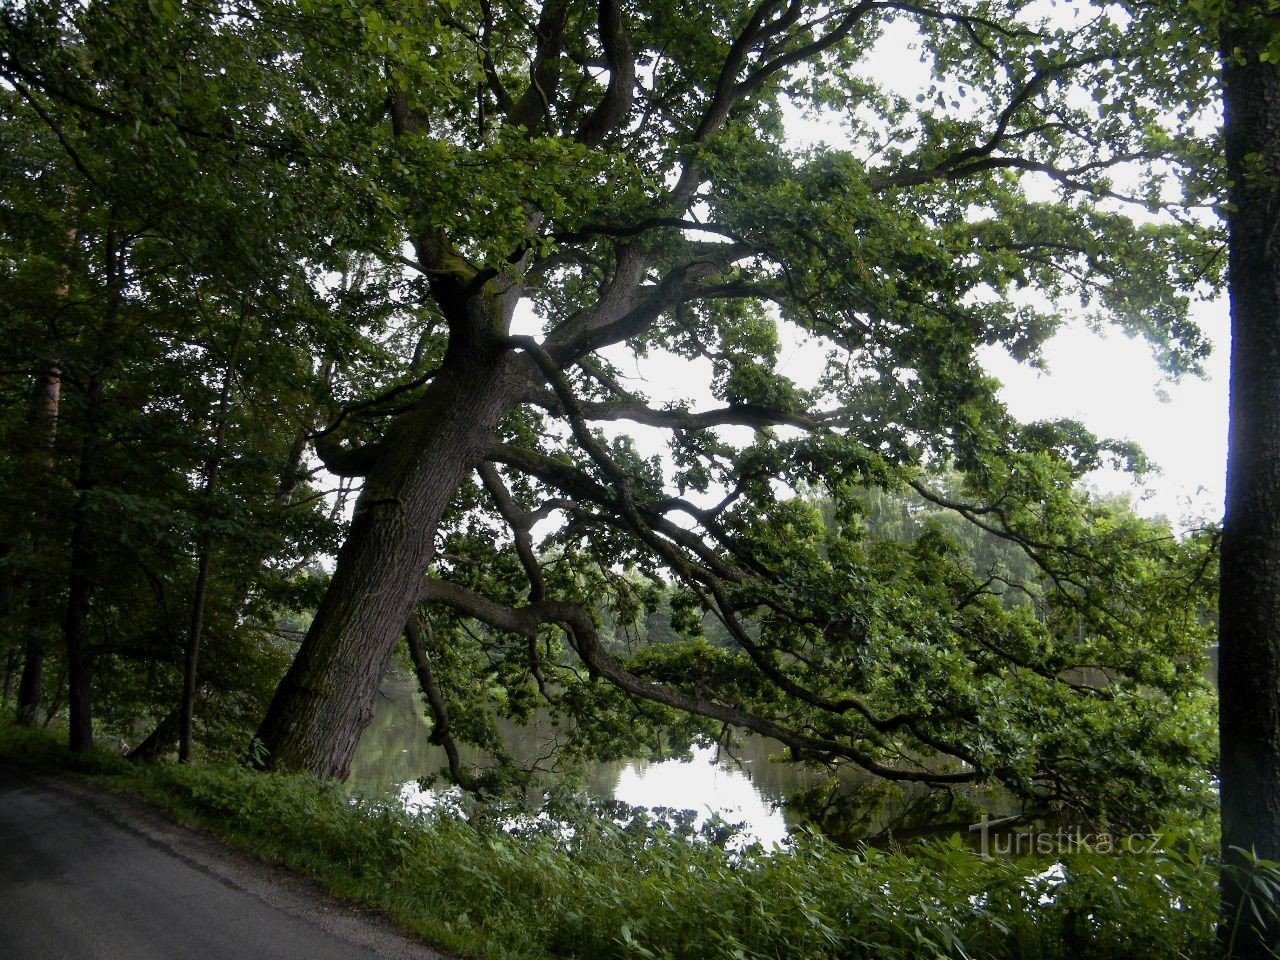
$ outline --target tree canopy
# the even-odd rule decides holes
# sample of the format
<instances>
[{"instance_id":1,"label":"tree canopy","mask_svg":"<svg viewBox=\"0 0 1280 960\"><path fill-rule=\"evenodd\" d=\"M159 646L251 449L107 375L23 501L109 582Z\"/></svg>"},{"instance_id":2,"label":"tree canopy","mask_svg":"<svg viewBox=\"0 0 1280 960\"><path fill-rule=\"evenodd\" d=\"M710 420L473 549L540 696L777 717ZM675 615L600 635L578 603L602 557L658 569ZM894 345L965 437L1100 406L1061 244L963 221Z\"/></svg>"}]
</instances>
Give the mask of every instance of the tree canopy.
<instances>
[{"instance_id":1,"label":"tree canopy","mask_svg":"<svg viewBox=\"0 0 1280 960\"><path fill-rule=\"evenodd\" d=\"M1208 347L1187 314L1189 299L1221 270L1221 232L1197 210L1217 199L1219 161L1201 113L1215 95L1212 53L1187 53L1121 3L905 2L379 2L285 0L239 4L29 3L4 7L0 59L8 152L2 281L11 288L5 390L20 398L56 369L77 399L59 410L56 471L64 494L65 625L110 623L102 576L128 525L159 510L191 525L170 547L161 587L218 549L229 620L265 577L322 551L284 518L323 528L320 501L306 502L304 440L328 471L360 487L326 591L258 730L258 753L271 765L343 777L394 646L409 631L442 739L464 734L483 692L516 713L537 701L575 717L577 736L603 750L654 726L749 730L779 739L797 760L854 765L888 780L947 786L991 781L1101 817L1139 817L1156 805L1199 802L1211 753L1202 665L1213 611L1212 537L1186 538L1081 492L1081 479L1104 462L1143 468L1140 451L1067 422L1018 423L977 360L993 344L1032 364L1045 341L1072 316L1146 337L1171 375L1194 371ZM621 653L602 642L600 626L667 601L682 640ZM7 425L38 452L4 464L11 490L41 490L39 419L14 402ZM934 516L895 533L866 522L873 491ZM787 137L801 115L831 123L830 145L796 148ZM933 79L912 93L885 78L904 57L918 57ZM813 380L792 380L783 359L798 345L825 359ZM1021 560L965 547L967 529L1012 546ZM705 642L707 614L731 642ZM146 460L116 466L135 442Z\"/></svg>"}]
</instances>

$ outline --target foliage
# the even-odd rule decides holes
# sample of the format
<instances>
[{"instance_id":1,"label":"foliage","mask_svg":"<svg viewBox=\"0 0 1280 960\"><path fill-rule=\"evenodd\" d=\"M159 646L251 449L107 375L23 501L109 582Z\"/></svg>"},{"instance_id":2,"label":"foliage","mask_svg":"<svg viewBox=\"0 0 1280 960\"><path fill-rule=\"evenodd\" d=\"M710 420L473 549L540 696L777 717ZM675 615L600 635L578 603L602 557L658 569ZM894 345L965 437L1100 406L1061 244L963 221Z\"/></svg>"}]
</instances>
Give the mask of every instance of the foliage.
<instances>
[{"instance_id":1,"label":"foliage","mask_svg":"<svg viewBox=\"0 0 1280 960\"><path fill-rule=\"evenodd\" d=\"M799 760L857 765L885 778L946 783L995 779L1020 793L1099 819L1146 819L1154 808L1207 804L1211 706L1199 674L1213 608L1212 535L1188 540L1078 492L1080 479L1103 462L1143 468L1140 452L1067 422L1017 425L975 360L978 346L998 344L1029 360L1070 312L1148 336L1172 373L1195 369L1205 345L1186 318L1187 299L1216 268L1217 230L1194 219L1176 192L1179 174L1213 155L1195 113L1215 92L1205 59L1171 77L1146 73L1172 54L1153 30L1127 31L1125 11L1101 3L1059 22L1014 3L898 9L894 24L871 7L843 7L824 20L769 4L678 12L699 22L705 44L672 34L661 5L626 11L626 49L592 21L546 22L529 81L518 22L463 5L447 23L380 20L398 38L452 36L462 77L467 36L476 35L478 104L436 97L438 78L403 85L417 128L393 137L409 171L435 171L441 150L483 165L464 192L492 216L480 222L453 197L402 188L407 234L429 276L442 237L473 279L515 268L525 286L502 309L530 306L535 335L498 342L530 357L534 391L501 422L482 482L465 481L442 521L430 588L433 647L453 710L464 718L541 701L578 719L593 748L612 756L627 733L641 751L675 708L706 717L702 736L735 726L778 737ZM865 78L877 37L908 22L934 81L915 104ZM637 69L624 116L602 140L588 133L595 99L588 50L617 78ZM667 602L686 639L629 653L616 644L618 628ZM859 519L868 495L928 503L934 522L891 536ZM786 143L786 109L838 118L848 136L835 146L804 151ZM783 337L829 355L816 381L794 382L780 367ZM663 431L666 456L645 453L616 423L630 420ZM520 550L530 519L556 510L566 519ZM433 292L451 343L466 339L440 286ZM674 356L707 388L660 383ZM793 492L814 489L833 506L830 526ZM699 623L721 623L728 649L699 643ZM621 378L630 363L651 374L653 390ZM1206 183L1188 178L1187 205L1200 202ZM406 428L391 422L381 435L412 443ZM537 157L538 183L516 186Z\"/></svg>"},{"instance_id":2,"label":"foliage","mask_svg":"<svg viewBox=\"0 0 1280 960\"><path fill-rule=\"evenodd\" d=\"M213 569L212 583L200 601L205 635L199 729L208 752L230 755L256 723L290 653L272 633L281 614L315 602L303 570L320 552L333 550L338 530L302 453L318 405L314 379L365 327L379 327L378 310L367 316L358 264L329 245L341 233L339 196L302 183L298 138L319 142L321 126L232 131L227 110L258 118L293 98L287 122L299 125L307 80L291 68L269 29L232 28L178 9L91 5L70 13L57 3L3 7L4 202L0 206L0 296L6 304L0 380L5 396L4 520L0 536L6 678L33 658L25 638L63 622L73 578L89 585L88 637L98 719L136 742L177 706L200 565ZM51 444L37 419L32 386L51 373L61 390ZM46 643L47 709L57 712L66 671L60 645ZM323 269L341 272L328 289L315 279ZM246 223L270 221L271 232L246 229ZM325 243L315 232L323 214Z\"/></svg>"},{"instance_id":3,"label":"foliage","mask_svg":"<svg viewBox=\"0 0 1280 960\"><path fill-rule=\"evenodd\" d=\"M1144 467L1140 451L1069 422L1018 424L977 359L987 346L1039 363L1041 345L1070 318L1145 336L1172 376L1196 370L1207 348L1187 304L1217 278L1220 230L1194 213L1216 197L1218 167L1202 121L1216 84L1209 51L1174 51L1151 15L1101 0L1054 13L1022 0L917 4L469 2L447 4L271 0L240 5L36 2L0 9L0 96L10 160L1 168L0 291L9 305L0 363L6 397L22 398L56 363L67 386L51 475L18 454L39 448L37 424L11 405L0 427L17 441L0 469L13 523L0 539L15 582L11 619L39 570L59 602L87 596L101 714L120 727L168 712L199 570L212 560L205 716L208 749L230 751L290 652L271 638L275 618L306 600L296 574L346 535L329 587L291 669L310 691L348 689L325 680L359 673L358 695L301 698L286 677L261 733L282 763L342 774L345 758L291 759L284 743L326 737L347 750L391 651L421 598L437 736L497 748L492 712L524 717L538 703L565 716L569 751L615 757L748 730L777 738L799 762L855 766L888 781L947 787L998 783L1036 805L1101 822L1142 823L1163 810L1204 808L1213 749L1202 665L1214 603L1212 533L1188 538L1081 493L1082 478L1101 464ZM326 512L307 446L345 483L364 483L349 531ZM875 78L889 44L910 44L930 78L914 98ZM665 603L674 641L628 649L626 634ZM795 113L828 120L834 143L800 148L787 139ZM812 378L790 377L782 357L799 347L820 359ZM878 502L913 514L897 530L868 522ZM31 507L48 501L53 519L42 547ZM632 365L672 383L663 391L624 376ZM659 430L658 453L620 422Z\"/></svg>"},{"instance_id":4,"label":"foliage","mask_svg":"<svg viewBox=\"0 0 1280 960\"><path fill-rule=\"evenodd\" d=\"M206 826L259 856L309 873L342 895L376 907L442 945L484 958L652 958L830 957L1111 958L1127 960L1216 957L1217 873L1211 838L1191 829L1137 838L1132 847L1067 848L1061 855L985 859L957 838L897 851L841 850L815 836L802 836L781 852L730 851L720 842L644 818L614 824L605 811L573 803L552 808L549 817L512 824L499 813L473 808L469 820L446 808L412 817L394 802L372 799L352 802L333 785L304 776L266 775L235 767L129 766L108 769L98 782L133 791L183 819ZM6 728L0 744L5 756L15 758L15 738L31 746L42 737ZM1257 864L1258 884L1277 883L1276 864Z\"/></svg>"}]
</instances>

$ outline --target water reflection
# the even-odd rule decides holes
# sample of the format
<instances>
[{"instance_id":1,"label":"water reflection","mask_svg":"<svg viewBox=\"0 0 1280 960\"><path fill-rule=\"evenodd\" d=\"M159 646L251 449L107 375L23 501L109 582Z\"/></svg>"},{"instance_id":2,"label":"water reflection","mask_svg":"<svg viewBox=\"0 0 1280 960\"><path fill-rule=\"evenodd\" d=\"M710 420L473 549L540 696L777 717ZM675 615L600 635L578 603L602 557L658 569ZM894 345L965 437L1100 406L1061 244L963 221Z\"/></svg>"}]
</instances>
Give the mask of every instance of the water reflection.
<instances>
[{"instance_id":1,"label":"water reflection","mask_svg":"<svg viewBox=\"0 0 1280 960\"><path fill-rule=\"evenodd\" d=\"M612 790L613 798L635 806L654 807L667 806L698 811L700 824L713 815L732 823L746 823L749 839L759 841L766 846L782 842L789 833L788 825L777 803L782 797L766 798L766 794L749 774L727 765L727 759L717 763L717 750L710 748L697 748L689 761L634 762L626 764L618 776Z\"/></svg>"},{"instance_id":2,"label":"water reflection","mask_svg":"<svg viewBox=\"0 0 1280 960\"><path fill-rule=\"evenodd\" d=\"M759 737L750 737L731 755L713 748L695 748L691 760L637 761L595 764L586 773L586 792L598 798L646 807L665 807L696 810L700 824L714 815L731 823L747 823L747 837L768 845L782 841L790 830L780 804L791 794L816 782L818 774L768 760L770 754L780 752L780 745ZM362 739L353 760L350 787L355 791L395 790L410 809L434 805L438 792L421 790L416 780L446 770L447 764L443 749L428 742L430 730L413 682L388 682L380 693L372 723ZM547 756L557 733L544 716L526 727L500 720L500 730L508 750L524 765ZM482 764L483 755L461 746L464 764Z\"/></svg>"}]
</instances>

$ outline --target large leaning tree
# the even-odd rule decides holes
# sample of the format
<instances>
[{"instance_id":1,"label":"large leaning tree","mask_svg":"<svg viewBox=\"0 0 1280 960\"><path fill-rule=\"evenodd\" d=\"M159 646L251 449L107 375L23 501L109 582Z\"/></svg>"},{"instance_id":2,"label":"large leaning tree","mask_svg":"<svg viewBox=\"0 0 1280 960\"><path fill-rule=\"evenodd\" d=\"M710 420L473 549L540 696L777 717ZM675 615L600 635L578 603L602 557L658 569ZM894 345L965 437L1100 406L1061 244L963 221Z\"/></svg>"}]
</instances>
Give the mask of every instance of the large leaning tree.
<instances>
[{"instance_id":1,"label":"large leaning tree","mask_svg":"<svg viewBox=\"0 0 1280 960\"><path fill-rule=\"evenodd\" d=\"M478 707L487 698L516 714L540 703L574 718L565 728L599 750L696 718L701 733L745 729L779 739L798 760L853 765L886 780L946 787L994 781L1113 820L1190 796L1210 756L1201 665L1213 608L1211 538L1187 538L1079 493L1079 480L1106 462L1141 467L1140 452L1065 422L1019 424L977 359L990 346L1034 363L1044 342L1072 315L1146 337L1173 375L1194 369L1207 347L1187 315L1189 296L1221 268L1221 238L1196 215L1214 186L1218 154L1198 135L1197 114L1213 94L1213 55L1192 61L1115 3L1041 4L1021 0L833 3L332 2L328 0L227 4L28 4L7 8L5 78L30 93L29 123L75 116L91 131L170 130L186 156L225 156L228 177L189 181L196 194L262 202L240 225L246 239L272 237L271 258L226 257L226 278L247 265L291 274L305 264L319 287L346 261L400 291L377 338L353 319L315 320L313 453L361 490L329 587L260 728L256 753L274 767L344 777L395 644L406 634L442 740L485 738ZM101 109L114 59L77 56L82 24L114 24L122 9L133 13L121 35L154 43L117 82L137 94ZM227 73L255 91L244 100L209 58L193 70L159 40L181 24L211 50L222 40L249 36L262 50ZM628 650L627 630L661 605L683 640ZM891 535L869 521L869 505L884 495L908 505L913 519ZM825 145L797 147L789 137L805 117L826 123ZM973 551L955 524L1017 550ZM316 197L335 206L328 231Z\"/></svg>"},{"instance_id":2,"label":"large leaning tree","mask_svg":"<svg viewBox=\"0 0 1280 960\"><path fill-rule=\"evenodd\" d=\"M1176 63L1114 4L1082 4L1047 22L1041 5L1021 2L625 4L568 2L306 7L314 16L348 16L351 38L380 63L387 82L369 111L370 137L380 138L386 201L402 218L405 268L418 278L417 346L403 376L343 409L317 438L316 451L334 473L362 478L362 491L328 591L258 734L272 765L343 777L395 643L421 612L434 628L420 659L443 726L450 693L432 682L431 660L457 662L464 635L482 646L484 671L508 688L590 711L591 688L777 738L799 758L849 762L886 779L944 785L993 779L1105 810L1112 781L1177 792L1182 770L1206 748L1179 725L1197 696L1208 596L1200 547L1082 499L1075 483L1098 463L1134 454L1067 423L1017 424L976 359L985 344L1031 360L1071 307L1151 339L1172 371L1194 368L1205 347L1187 316L1187 294L1218 268L1220 239L1188 213L1206 192L1215 153L1196 135L1195 110L1211 93L1212 62ZM857 515L865 487L905 490L1019 546L1039 570L1033 583L966 562L936 529L904 543L870 539ZM622 661L600 640L600 607L644 603L623 567L676 590L681 605L713 615L732 640L728 653L691 642ZM789 147L788 122L807 112L835 121L831 146ZM797 340L826 359L814 382L794 383L780 361ZM887 82L903 59L920 57L933 79L906 94ZM794 494L818 488L843 520L832 532ZM668 454L646 459L619 424L661 434ZM657 387L663 362L698 382L651 399ZM945 490L928 479L946 469L961 479ZM916 40L909 54L881 37Z\"/></svg>"}]
</instances>

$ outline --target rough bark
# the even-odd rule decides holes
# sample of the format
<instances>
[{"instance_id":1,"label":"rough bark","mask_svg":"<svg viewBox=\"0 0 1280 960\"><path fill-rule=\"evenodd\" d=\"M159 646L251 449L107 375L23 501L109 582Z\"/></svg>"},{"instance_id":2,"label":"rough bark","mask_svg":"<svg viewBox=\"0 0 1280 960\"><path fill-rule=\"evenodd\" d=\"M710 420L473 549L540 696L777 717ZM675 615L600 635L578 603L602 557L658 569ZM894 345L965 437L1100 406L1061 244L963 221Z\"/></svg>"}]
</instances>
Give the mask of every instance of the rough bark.
<instances>
[{"instance_id":1,"label":"rough bark","mask_svg":"<svg viewBox=\"0 0 1280 960\"><path fill-rule=\"evenodd\" d=\"M525 377L518 353L474 342L468 346L453 345L442 372L418 403L391 431L357 502L350 532L338 555L334 576L298 654L274 696L257 736L268 765L277 769L304 770L325 778L345 779L359 737L371 719L374 698L386 665L417 601L422 578L434 556L437 524L462 482L492 442L497 425L523 391Z\"/></svg>"},{"instance_id":2,"label":"rough bark","mask_svg":"<svg viewBox=\"0 0 1280 960\"><path fill-rule=\"evenodd\" d=\"M1222 833L1224 860L1224 942L1238 958L1270 957L1280 938L1280 927L1272 921L1259 927L1246 903L1244 850L1280 860L1280 256L1275 239L1280 203L1280 69L1257 58L1267 41L1241 19L1224 30L1225 142L1231 182L1229 283L1232 323L1230 418L1226 505L1222 545L1219 661ZM1237 14L1247 15L1253 4L1237 4Z\"/></svg>"}]
</instances>

